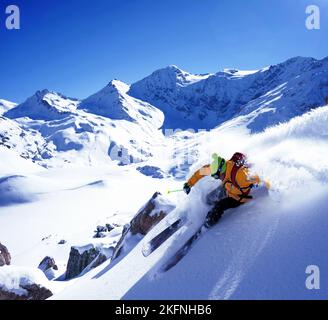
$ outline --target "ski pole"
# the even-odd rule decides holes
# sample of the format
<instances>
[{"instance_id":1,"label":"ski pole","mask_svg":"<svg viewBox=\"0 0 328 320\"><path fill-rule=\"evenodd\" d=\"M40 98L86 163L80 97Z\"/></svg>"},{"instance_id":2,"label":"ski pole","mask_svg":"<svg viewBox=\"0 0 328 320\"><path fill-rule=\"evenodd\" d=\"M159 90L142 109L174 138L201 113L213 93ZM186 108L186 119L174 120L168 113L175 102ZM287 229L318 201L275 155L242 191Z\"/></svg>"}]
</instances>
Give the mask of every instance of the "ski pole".
<instances>
[{"instance_id":1,"label":"ski pole","mask_svg":"<svg viewBox=\"0 0 328 320\"><path fill-rule=\"evenodd\" d=\"M179 189L175 190L168 190L167 192L168 194L177 192L181 192L185 190L182 189Z\"/></svg>"}]
</instances>

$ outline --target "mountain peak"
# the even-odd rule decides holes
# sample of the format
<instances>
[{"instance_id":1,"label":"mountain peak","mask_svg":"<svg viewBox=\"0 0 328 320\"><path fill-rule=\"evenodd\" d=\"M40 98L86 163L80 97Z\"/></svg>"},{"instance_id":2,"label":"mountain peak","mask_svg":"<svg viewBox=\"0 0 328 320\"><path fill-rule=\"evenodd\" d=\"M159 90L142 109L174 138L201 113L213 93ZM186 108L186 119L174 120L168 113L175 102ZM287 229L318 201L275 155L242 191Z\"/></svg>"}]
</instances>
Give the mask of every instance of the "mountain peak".
<instances>
[{"instance_id":1,"label":"mountain peak","mask_svg":"<svg viewBox=\"0 0 328 320\"><path fill-rule=\"evenodd\" d=\"M176 66L177 65L171 64L173 65L170 65L162 69L162 70L166 70L171 71L178 73L189 73L185 71Z\"/></svg>"},{"instance_id":2,"label":"mountain peak","mask_svg":"<svg viewBox=\"0 0 328 320\"><path fill-rule=\"evenodd\" d=\"M108 85L96 93L88 97L81 102L78 108L90 113L115 120L124 120L132 122L145 122L152 123L157 129L163 124L163 116L162 112L147 103L138 100L130 96L127 92L130 88L130 86L123 82L118 80L113 80L108 83Z\"/></svg>"},{"instance_id":3,"label":"mountain peak","mask_svg":"<svg viewBox=\"0 0 328 320\"><path fill-rule=\"evenodd\" d=\"M13 118L28 117L35 120L55 120L67 115L72 112L76 109L77 100L71 99L59 93L45 89L39 90L34 94L26 100L26 101L5 113L4 116L9 118Z\"/></svg>"},{"instance_id":4,"label":"mountain peak","mask_svg":"<svg viewBox=\"0 0 328 320\"><path fill-rule=\"evenodd\" d=\"M39 97L43 97L49 93L51 93L58 94L54 92L49 91L51 90L45 89L40 90L36 91L35 95Z\"/></svg>"},{"instance_id":5,"label":"mountain peak","mask_svg":"<svg viewBox=\"0 0 328 320\"><path fill-rule=\"evenodd\" d=\"M112 79L108 84L103 90L106 90L106 88L116 89L117 91L125 93L129 90L129 85L119 80L115 79Z\"/></svg>"},{"instance_id":6,"label":"mountain peak","mask_svg":"<svg viewBox=\"0 0 328 320\"><path fill-rule=\"evenodd\" d=\"M129 89L129 85L121 81L115 79L111 81L103 88L96 93L88 97L81 102L78 108L86 111L87 112L110 118L114 120L133 120L128 114L125 106L124 105L125 98L126 93Z\"/></svg>"},{"instance_id":7,"label":"mountain peak","mask_svg":"<svg viewBox=\"0 0 328 320\"><path fill-rule=\"evenodd\" d=\"M3 99L0 99L0 115L2 115L4 113L17 106L17 104Z\"/></svg>"},{"instance_id":8,"label":"mountain peak","mask_svg":"<svg viewBox=\"0 0 328 320\"><path fill-rule=\"evenodd\" d=\"M298 68L302 68L302 69L312 65L319 60L316 59L311 57L308 57L296 56L276 65L276 66L285 68L289 68L293 67Z\"/></svg>"}]
</instances>

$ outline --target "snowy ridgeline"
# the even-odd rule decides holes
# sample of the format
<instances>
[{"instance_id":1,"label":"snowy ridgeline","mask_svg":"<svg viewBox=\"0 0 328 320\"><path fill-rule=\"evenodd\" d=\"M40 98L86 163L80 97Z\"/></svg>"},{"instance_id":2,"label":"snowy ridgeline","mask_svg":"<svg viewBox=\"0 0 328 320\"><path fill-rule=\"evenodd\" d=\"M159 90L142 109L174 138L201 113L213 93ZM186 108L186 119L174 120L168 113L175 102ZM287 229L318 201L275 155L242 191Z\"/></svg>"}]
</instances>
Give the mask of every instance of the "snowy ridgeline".
<instances>
[{"instance_id":1,"label":"snowy ridgeline","mask_svg":"<svg viewBox=\"0 0 328 320\"><path fill-rule=\"evenodd\" d=\"M30 160L19 156L14 148L0 147L1 158L0 169L0 192L1 240L10 249L13 266L0 268L0 280L12 278L15 285L6 284L6 290L25 290L19 283L28 278L50 290L54 294L51 299L167 299L171 298L190 299L304 298L309 299L326 297L328 289L326 280L322 279L321 290L308 290L305 285L307 266L315 264L324 271L328 266L325 241L328 222L326 211L328 172L327 135L328 105L256 134L250 134L245 127L253 116L237 117L210 131L195 134L181 132L161 140L161 144L152 145L156 150L143 165L118 166L114 165L85 166L79 157L83 158L82 150L72 153L72 164L66 167L55 166L46 170ZM164 274L161 269L179 247L202 223L210 207L206 202L206 195L218 186L218 182L206 177L194 188L189 196L182 193L165 194L167 189L180 189L183 182L195 169L208 162L212 152L216 151L226 158L237 150L247 153L253 170L270 181L272 188L268 196L255 195L255 201L225 214L221 222L201 237L187 255L173 268ZM143 235L128 232L124 240L126 244L116 260L111 258L121 238L123 226L131 221L135 214L148 210L150 218L156 225ZM142 250L153 237L179 217L187 223L157 250L147 257L142 256ZM40 280L31 275L27 277L24 270L16 267L36 269L46 256L54 258L57 269ZM156 190L163 194L151 206L147 201ZM184 179L179 182L169 174L174 170ZM95 160L101 154L94 151ZM197 157L189 157L190 150ZM84 265L82 272L76 265ZM170 159L162 155L175 155ZM162 212L170 212L163 218ZM72 276L67 278L68 268ZM158 180L157 173L163 176Z\"/></svg>"},{"instance_id":2,"label":"snowy ridgeline","mask_svg":"<svg viewBox=\"0 0 328 320\"><path fill-rule=\"evenodd\" d=\"M39 91L19 105L0 99L0 144L18 151L21 155L34 161L47 168L78 165L103 166L111 162L121 165L134 164L165 156L172 158L173 155L164 151L167 146L167 135L178 129L209 130L221 125L228 126L242 126L255 133L268 127L288 120L305 112L324 104L328 96L328 58L320 60L309 58L296 57L279 64L258 70L244 71L229 69L212 74L194 75L173 66L158 70L149 76L135 83L130 86L118 80L114 80L98 92L81 101L46 89ZM139 166L139 171L146 175L161 178L171 175L178 178L183 178L187 168L172 168L166 172L152 164L147 167Z\"/></svg>"}]
</instances>

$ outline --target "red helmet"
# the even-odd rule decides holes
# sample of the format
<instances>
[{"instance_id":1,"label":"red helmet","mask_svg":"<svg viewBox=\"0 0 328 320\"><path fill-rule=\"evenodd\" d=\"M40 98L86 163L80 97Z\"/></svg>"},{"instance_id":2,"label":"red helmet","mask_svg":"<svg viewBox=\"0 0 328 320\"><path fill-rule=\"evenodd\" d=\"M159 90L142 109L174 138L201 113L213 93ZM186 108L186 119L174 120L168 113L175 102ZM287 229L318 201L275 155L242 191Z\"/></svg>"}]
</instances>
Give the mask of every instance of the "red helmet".
<instances>
[{"instance_id":1,"label":"red helmet","mask_svg":"<svg viewBox=\"0 0 328 320\"><path fill-rule=\"evenodd\" d=\"M234 153L234 154L230 160L231 161L233 161L236 165L240 167L245 165L246 164L247 158L245 154L238 152Z\"/></svg>"}]
</instances>

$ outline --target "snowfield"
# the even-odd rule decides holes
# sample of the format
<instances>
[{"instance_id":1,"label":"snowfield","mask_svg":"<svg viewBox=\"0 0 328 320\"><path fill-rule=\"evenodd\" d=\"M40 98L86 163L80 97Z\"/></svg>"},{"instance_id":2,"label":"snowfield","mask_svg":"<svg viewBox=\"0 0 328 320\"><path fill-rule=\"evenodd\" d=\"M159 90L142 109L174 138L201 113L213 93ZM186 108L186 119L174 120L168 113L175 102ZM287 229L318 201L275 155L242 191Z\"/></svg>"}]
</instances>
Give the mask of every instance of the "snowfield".
<instances>
[{"instance_id":1,"label":"snowfield","mask_svg":"<svg viewBox=\"0 0 328 320\"><path fill-rule=\"evenodd\" d=\"M174 66L159 70L131 87L115 79L97 93L82 101L47 90L39 91L22 104L17 105L1 100L0 119L0 241L7 246L12 256L12 265L0 268L0 288L21 295L19 283L39 283L53 292L52 299L326 299L328 292L328 278L324 277L328 266L327 238L328 154L328 108L322 101L328 96L327 59L293 58L279 65L253 71L225 70L216 74L192 75ZM166 273L162 268L180 247L200 228L210 207L206 200L207 195L221 183L207 176L196 185L188 196L182 192L168 194L167 190L181 189L187 178L197 169L211 161L213 151L228 159L237 151L247 154L252 170L271 183L269 192L262 185L254 191L254 200L236 209L227 211L217 225L202 234L184 258ZM73 279L64 280L71 246L81 254L92 248L103 248L108 258L130 221L157 190L163 194L156 201L155 212L165 209L171 212L146 234L128 239L128 248L115 260L109 259L93 269L87 269ZM183 219L184 225L148 257L143 257L142 250L153 237L179 218ZM320 290L308 290L305 284L307 277L306 270L309 265L319 266L321 273ZM46 256L53 257L58 267L50 281L37 267ZM168 125L188 130L171 130L167 136ZM115 227L104 231L97 228L108 224ZM240 92L248 92L241 101ZM209 130L199 130L201 125ZM191 109L184 109L189 102ZM199 119L200 111L205 112Z\"/></svg>"},{"instance_id":2,"label":"snowfield","mask_svg":"<svg viewBox=\"0 0 328 320\"><path fill-rule=\"evenodd\" d=\"M324 239L328 224L325 205L328 193L328 162L318 163L316 157L321 157L328 146L326 126L320 126L328 117L328 107L323 107L290 122L270 129L260 134L247 136L240 143L249 143L245 149L254 160L254 166L262 176L268 177L272 186L269 196L258 195L258 200L226 213L219 224L202 236L187 255L173 268L164 274L159 270L162 265L200 226L209 208L204 201L206 194L216 186L217 182L205 177L195 188L189 196L182 195L176 196L177 208L162 221L126 256L113 266L109 263L100 266L76 282L76 284L51 298L58 299L309 299L326 298L328 290L327 280L322 278L322 286L320 290L308 290L305 285L307 265L318 265L322 271L328 267L327 251ZM169 223L182 216L187 216L189 223L146 259L141 253L142 246ZM229 130L221 132L222 138L219 149L223 149L232 143ZM313 136L313 122L318 123ZM298 161L290 161L291 157Z\"/></svg>"}]
</instances>

